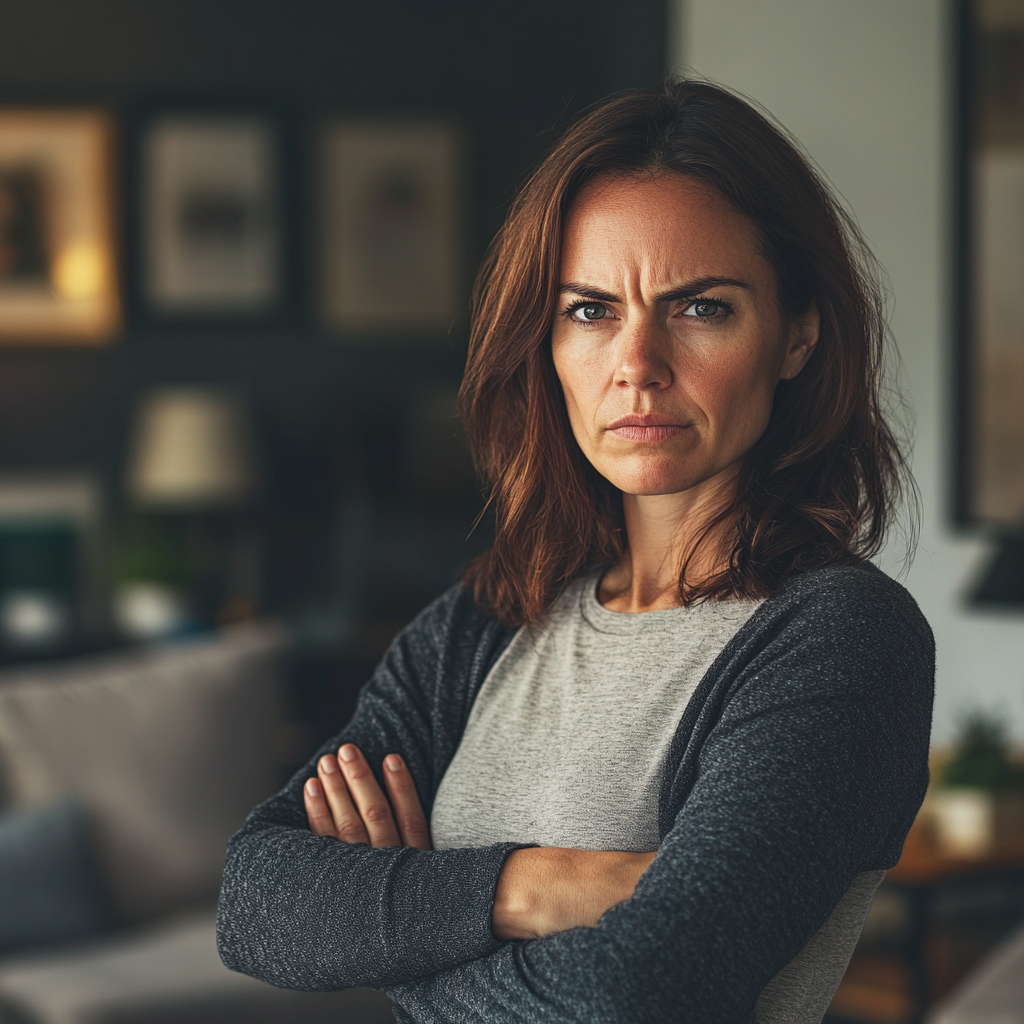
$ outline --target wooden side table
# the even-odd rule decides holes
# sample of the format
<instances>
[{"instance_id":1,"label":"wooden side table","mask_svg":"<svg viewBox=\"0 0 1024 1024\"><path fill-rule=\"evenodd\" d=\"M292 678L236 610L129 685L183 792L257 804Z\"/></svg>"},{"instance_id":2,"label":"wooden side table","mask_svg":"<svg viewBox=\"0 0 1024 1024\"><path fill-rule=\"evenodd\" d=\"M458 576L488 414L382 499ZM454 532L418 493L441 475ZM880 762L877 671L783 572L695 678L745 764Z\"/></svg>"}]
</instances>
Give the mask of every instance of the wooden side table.
<instances>
[{"instance_id":1,"label":"wooden side table","mask_svg":"<svg viewBox=\"0 0 1024 1024\"><path fill-rule=\"evenodd\" d=\"M906 911L898 939L892 943L872 950L867 942L860 943L829 1012L846 1019L883 1024L920 1024L928 1007L953 987L998 938L980 945L959 957L943 956L943 937L938 912L940 902L984 888L1003 889L1011 899L1006 909L1009 927L1015 914L1024 915L1024 841L1003 844L976 858L946 856L927 841L917 826L908 837L900 863L888 872L881 891L900 896Z\"/></svg>"}]
</instances>

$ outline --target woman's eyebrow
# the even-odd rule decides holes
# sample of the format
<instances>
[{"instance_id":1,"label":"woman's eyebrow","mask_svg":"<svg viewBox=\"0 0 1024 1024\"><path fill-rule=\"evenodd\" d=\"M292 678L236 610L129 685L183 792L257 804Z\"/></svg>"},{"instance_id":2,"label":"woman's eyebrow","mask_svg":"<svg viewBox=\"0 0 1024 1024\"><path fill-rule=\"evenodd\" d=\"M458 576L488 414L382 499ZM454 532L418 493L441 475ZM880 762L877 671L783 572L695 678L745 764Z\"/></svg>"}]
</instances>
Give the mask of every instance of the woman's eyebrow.
<instances>
[{"instance_id":1,"label":"woman's eyebrow","mask_svg":"<svg viewBox=\"0 0 1024 1024\"><path fill-rule=\"evenodd\" d=\"M656 302L672 301L693 296L711 288L727 286L732 286L750 290L751 286L748 282L728 277L716 276L706 276L686 283L667 292L661 293L654 297ZM592 286L576 282L566 282L559 286L560 293L573 293L585 298L606 302L622 302L620 297Z\"/></svg>"},{"instance_id":2,"label":"woman's eyebrow","mask_svg":"<svg viewBox=\"0 0 1024 1024\"><path fill-rule=\"evenodd\" d=\"M733 278L717 276L706 276L686 283L682 286L656 296L655 300L659 302L672 301L693 296L712 288L727 286L732 286L750 290L752 286L747 282Z\"/></svg>"},{"instance_id":3,"label":"woman's eyebrow","mask_svg":"<svg viewBox=\"0 0 1024 1024\"><path fill-rule=\"evenodd\" d=\"M591 286L574 282L569 282L559 285L559 293L571 292L582 297L607 302L621 302L622 300L616 296Z\"/></svg>"}]
</instances>

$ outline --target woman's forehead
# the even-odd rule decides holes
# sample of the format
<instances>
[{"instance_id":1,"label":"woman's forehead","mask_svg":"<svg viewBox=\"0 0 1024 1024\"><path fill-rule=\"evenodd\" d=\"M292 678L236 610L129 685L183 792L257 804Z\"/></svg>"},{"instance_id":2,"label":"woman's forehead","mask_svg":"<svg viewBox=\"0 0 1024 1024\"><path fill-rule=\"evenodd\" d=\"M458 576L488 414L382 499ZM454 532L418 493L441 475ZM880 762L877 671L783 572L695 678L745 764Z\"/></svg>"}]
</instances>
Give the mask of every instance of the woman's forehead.
<instances>
[{"instance_id":1,"label":"woman's forehead","mask_svg":"<svg viewBox=\"0 0 1024 1024\"><path fill-rule=\"evenodd\" d=\"M657 175L627 176L605 176L590 183L573 202L566 222L562 251L562 280L574 279L583 270L611 276L638 271L661 278L681 276L690 278L772 274L762 254L757 230L752 220L733 206L721 193L693 178L672 171Z\"/></svg>"}]
</instances>

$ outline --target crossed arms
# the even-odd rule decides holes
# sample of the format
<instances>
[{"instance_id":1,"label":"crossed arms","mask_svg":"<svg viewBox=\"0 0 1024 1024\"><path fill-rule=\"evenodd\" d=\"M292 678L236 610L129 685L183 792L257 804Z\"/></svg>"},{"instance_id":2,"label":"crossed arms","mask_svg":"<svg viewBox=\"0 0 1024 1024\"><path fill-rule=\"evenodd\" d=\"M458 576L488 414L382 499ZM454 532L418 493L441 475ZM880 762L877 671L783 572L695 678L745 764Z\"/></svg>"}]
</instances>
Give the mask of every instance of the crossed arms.
<instances>
[{"instance_id":1,"label":"crossed arms","mask_svg":"<svg viewBox=\"0 0 1024 1024\"><path fill-rule=\"evenodd\" d=\"M540 853L508 843L477 849L427 850L407 807L395 794L412 784L428 810L460 738L472 697L494 658L479 653L501 639L475 627L454 597L400 637L362 695L355 718L282 792L258 808L229 845L219 924L219 946L227 965L281 987L327 990L362 984L387 989L397 1001L399 1020L498 1024L657 1021L731 1022L749 1018L761 989L817 931L856 873L893 864L926 782L930 657L888 607L868 615L830 593L820 606L830 621L809 634L801 619L778 631L710 693L666 791L667 818L661 847L628 899L590 907L579 926L564 930L566 906L579 915L581 900L551 898L567 880L557 853ZM372 827L407 845L374 845L368 821L359 813L369 842L338 841L338 817L309 828L303 786L315 774L323 787L322 758L350 744L359 748L381 794L396 800L397 819L374 811ZM502 896L501 885L515 880L516 863L551 856L550 875L533 863L527 893L544 892L550 920L538 922L535 896ZM398 752L410 779L389 782L383 759ZM544 937L527 941L502 941L515 928ZM876 642L892 621L893 642Z\"/></svg>"},{"instance_id":2,"label":"crossed arms","mask_svg":"<svg viewBox=\"0 0 1024 1024\"><path fill-rule=\"evenodd\" d=\"M606 910L632 896L638 879L654 859L654 854L541 847L513 851L500 869L492 914L492 931L498 940L535 939L577 927L596 927ZM317 762L317 776L308 779L303 789L306 811L312 832L348 843L363 843L375 848L404 846L422 850L431 850L430 831L410 772L400 755L392 753L384 758L382 768L387 797L382 790L361 751L353 743L341 746L337 755L326 754Z\"/></svg>"}]
</instances>

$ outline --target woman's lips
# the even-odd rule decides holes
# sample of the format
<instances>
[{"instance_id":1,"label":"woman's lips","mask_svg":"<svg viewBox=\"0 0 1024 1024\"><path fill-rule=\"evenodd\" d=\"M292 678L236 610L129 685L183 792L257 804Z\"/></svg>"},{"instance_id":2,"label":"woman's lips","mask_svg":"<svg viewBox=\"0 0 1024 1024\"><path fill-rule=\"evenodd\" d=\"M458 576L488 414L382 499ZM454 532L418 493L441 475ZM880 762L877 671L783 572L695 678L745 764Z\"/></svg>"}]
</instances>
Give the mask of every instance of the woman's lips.
<instances>
[{"instance_id":1,"label":"woman's lips","mask_svg":"<svg viewBox=\"0 0 1024 1024\"><path fill-rule=\"evenodd\" d=\"M688 428L689 424L682 424L660 417L627 416L609 425L608 431L623 440L635 442L657 443L672 439Z\"/></svg>"},{"instance_id":2,"label":"woman's lips","mask_svg":"<svg viewBox=\"0 0 1024 1024\"><path fill-rule=\"evenodd\" d=\"M626 426L615 428L610 428L610 432L622 439L630 441L654 443L669 440L687 428L679 425L658 425L656 426Z\"/></svg>"}]
</instances>

